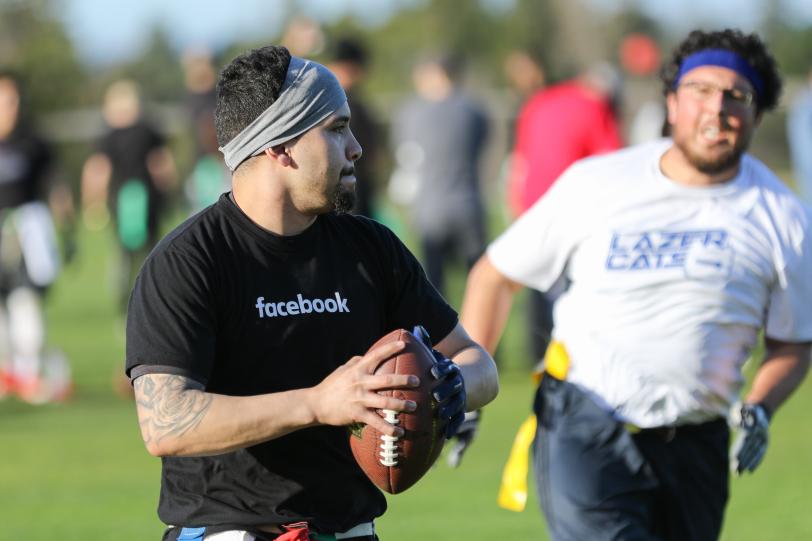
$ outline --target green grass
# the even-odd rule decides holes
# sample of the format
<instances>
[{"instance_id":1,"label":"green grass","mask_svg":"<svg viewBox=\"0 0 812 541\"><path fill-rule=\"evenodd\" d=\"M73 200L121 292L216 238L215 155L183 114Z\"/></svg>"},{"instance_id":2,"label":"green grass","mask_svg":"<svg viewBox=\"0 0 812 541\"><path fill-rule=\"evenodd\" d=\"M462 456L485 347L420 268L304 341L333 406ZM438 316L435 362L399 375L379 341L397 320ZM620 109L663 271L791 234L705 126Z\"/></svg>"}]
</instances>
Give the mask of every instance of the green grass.
<instances>
[{"instance_id":1,"label":"green grass","mask_svg":"<svg viewBox=\"0 0 812 541\"><path fill-rule=\"evenodd\" d=\"M75 396L68 404L33 407L8 399L0 405L0 540L159 540L163 528L155 515L159 486L160 461L147 454L139 438L133 403L114 394L110 381L123 367L123 325L111 299L113 258L109 233L81 233L79 258L65 271L48 298L49 342L62 348L71 358L76 384ZM403 494L389 498L389 511L377 524L384 541L411 541L417 539L480 540L542 540L547 538L532 486L527 511L518 514L497 508L495 501L502 468L516 429L529 412L532 388L524 367L523 327L517 308L514 312L500 357L503 366L501 394L485 413L479 437L459 469L451 471L442 460L419 485ZM731 482L732 493L723 539L728 541L812 539L812 515L807 511L812 474L809 458L812 441L808 412L812 410L812 390L807 383L777 416L772 431L773 442L764 464L755 475ZM462 288L457 282L449 296L458 300Z\"/></svg>"}]
</instances>

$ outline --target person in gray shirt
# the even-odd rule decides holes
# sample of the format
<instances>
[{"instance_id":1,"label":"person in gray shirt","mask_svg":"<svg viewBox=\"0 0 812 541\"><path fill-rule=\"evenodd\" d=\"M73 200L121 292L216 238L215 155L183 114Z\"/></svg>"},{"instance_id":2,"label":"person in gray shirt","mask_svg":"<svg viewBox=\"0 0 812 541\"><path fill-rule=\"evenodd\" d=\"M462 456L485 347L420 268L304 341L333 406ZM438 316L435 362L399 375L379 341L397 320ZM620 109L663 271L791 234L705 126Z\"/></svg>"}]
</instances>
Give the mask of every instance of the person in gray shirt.
<instances>
[{"instance_id":1,"label":"person in gray shirt","mask_svg":"<svg viewBox=\"0 0 812 541\"><path fill-rule=\"evenodd\" d=\"M463 93L458 84L462 69L461 59L447 54L421 61L414 68L412 76L417 95L405 103L395 118L392 136L400 173L410 179L411 189L408 197L412 220L422 243L424 266L430 280L441 293L444 288L444 264L449 256L458 256L470 268L483 252L485 244L484 210L479 185L479 164L487 138L488 124L485 110L472 99Z\"/></svg>"}]
</instances>

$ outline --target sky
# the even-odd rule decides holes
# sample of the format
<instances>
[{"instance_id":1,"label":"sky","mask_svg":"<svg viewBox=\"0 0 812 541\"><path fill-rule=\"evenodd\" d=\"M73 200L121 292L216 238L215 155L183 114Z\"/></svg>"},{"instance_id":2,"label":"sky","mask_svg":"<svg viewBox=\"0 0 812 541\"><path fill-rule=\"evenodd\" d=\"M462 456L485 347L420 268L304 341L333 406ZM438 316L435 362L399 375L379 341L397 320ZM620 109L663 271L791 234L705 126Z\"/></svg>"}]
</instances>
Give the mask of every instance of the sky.
<instances>
[{"instance_id":1,"label":"sky","mask_svg":"<svg viewBox=\"0 0 812 541\"><path fill-rule=\"evenodd\" d=\"M413 4L422 0L288 0L127 0L119 3L106 0L58 0L58 11L82 59L89 64L101 66L134 57L141 50L155 24L162 24L169 32L174 45L179 49L194 46L216 49L237 40L273 39L279 36L290 5L294 3L304 14L323 20L332 20L347 14L356 17L369 24L381 24L400 6ZM702 25L733 26L748 31L757 30L768 4L776 1L788 19L803 24L812 24L812 0L583 0L598 9L611 11L621 5L637 5L646 13L679 31ZM480 0L492 9L509 9L514 0Z\"/></svg>"},{"instance_id":2,"label":"sky","mask_svg":"<svg viewBox=\"0 0 812 541\"><path fill-rule=\"evenodd\" d=\"M92 65L108 64L134 56L141 50L156 24L161 24L168 30L173 43L179 50L188 47L205 47L216 49L237 40L244 41L278 37L287 18L288 6L294 2L287 0L127 0L120 2L105 0L57 0L59 6L57 15L65 22L67 30L82 59ZM333 20L347 14L354 16L369 24L378 24L386 20L398 5L410 5L420 0L298 0L294 3L303 14L322 20Z\"/></svg>"}]
</instances>

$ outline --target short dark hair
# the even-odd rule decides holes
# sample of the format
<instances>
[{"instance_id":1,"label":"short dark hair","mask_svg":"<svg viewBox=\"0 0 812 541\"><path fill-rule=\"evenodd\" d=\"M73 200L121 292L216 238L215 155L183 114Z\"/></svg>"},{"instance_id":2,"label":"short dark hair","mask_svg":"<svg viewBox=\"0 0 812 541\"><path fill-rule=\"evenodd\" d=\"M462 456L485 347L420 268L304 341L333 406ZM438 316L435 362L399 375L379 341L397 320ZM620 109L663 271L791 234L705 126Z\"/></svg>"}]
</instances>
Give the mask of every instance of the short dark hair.
<instances>
[{"instance_id":1,"label":"short dark hair","mask_svg":"<svg viewBox=\"0 0 812 541\"><path fill-rule=\"evenodd\" d=\"M662 66L660 77L664 85L663 91L666 96L675 90L675 84L683 60L688 56L696 52L707 49L725 49L735 52L745 59L760 77L763 83L763 91L756 96L757 112L773 109L777 105L782 89L782 81L778 71L777 63L757 34L753 33L745 35L738 29L726 29L721 31L707 32L696 30L691 32L683 42L679 44L673 52L670 61Z\"/></svg>"},{"instance_id":2,"label":"short dark hair","mask_svg":"<svg viewBox=\"0 0 812 541\"><path fill-rule=\"evenodd\" d=\"M333 62L345 62L353 64L363 68L367 67L369 60L369 56L366 47L359 41L355 39L346 37L337 40L330 55Z\"/></svg>"},{"instance_id":3,"label":"short dark hair","mask_svg":"<svg viewBox=\"0 0 812 541\"><path fill-rule=\"evenodd\" d=\"M466 66L466 62L463 55L455 52L446 52L440 54L434 59L436 63L451 81L458 83L462 76Z\"/></svg>"},{"instance_id":4,"label":"short dark hair","mask_svg":"<svg viewBox=\"0 0 812 541\"><path fill-rule=\"evenodd\" d=\"M254 120L278 98L285 80L291 59L290 52L283 46L268 46L248 51L235 58L221 73L216 86L216 106L214 116L218 144L223 147Z\"/></svg>"}]
</instances>

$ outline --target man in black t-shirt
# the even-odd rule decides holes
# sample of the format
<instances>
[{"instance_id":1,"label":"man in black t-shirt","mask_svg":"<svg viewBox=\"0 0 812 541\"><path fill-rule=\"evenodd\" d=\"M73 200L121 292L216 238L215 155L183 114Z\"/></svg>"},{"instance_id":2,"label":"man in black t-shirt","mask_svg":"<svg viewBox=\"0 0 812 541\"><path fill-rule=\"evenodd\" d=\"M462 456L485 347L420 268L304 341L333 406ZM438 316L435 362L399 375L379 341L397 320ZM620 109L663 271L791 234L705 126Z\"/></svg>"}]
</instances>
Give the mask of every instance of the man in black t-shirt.
<instances>
[{"instance_id":1,"label":"man in black t-shirt","mask_svg":"<svg viewBox=\"0 0 812 541\"><path fill-rule=\"evenodd\" d=\"M113 220L120 252L120 279L117 285L117 300L123 312L137 271L146 255L158 242L160 221L168 194L175 181L174 161L163 137L148 120L141 110L140 95L135 82L119 79L106 90L103 108L106 130L96 144L95 152L85 161L82 174L82 194L84 219L92 223L95 216L109 214Z\"/></svg>"},{"instance_id":2,"label":"man in black t-shirt","mask_svg":"<svg viewBox=\"0 0 812 541\"><path fill-rule=\"evenodd\" d=\"M399 341L365 353L376 340L393 329L423 325L437 340L433 346L445 357L436 364L438 415L449 436L455 433L465 410L480 408L495 397L498 386L494 361L459 325L457 315L427 280L415 258L387 228L366 218L345 213L353 207L354 165L362 150L349 128L350 110L336 78L320 64L293 57L282 47L264 47L239 56L222 72L217 88L216 126L226 163L233 172L233 191L177 228L158 244L140 272L128 307L126 372L133 382L141 431L148 451L163 461L159 517L169 526L163 539L204 539L207 534L229 531L238 539L308 539L307 531L339 539L376 540L372 521L385 511L386 500L355 463L349 445L346 426L360 421L386 434L399 437L403 430L384 421L375 409L413 410L415 403L379 395L376 390L416 386L415 377L373 375L375 366L404 347Z\"/></svg>"}]
</instances>

